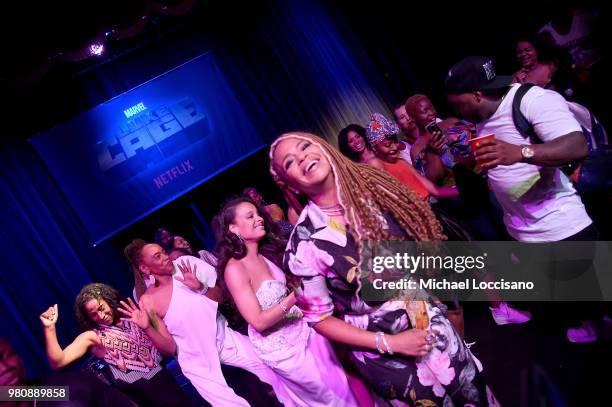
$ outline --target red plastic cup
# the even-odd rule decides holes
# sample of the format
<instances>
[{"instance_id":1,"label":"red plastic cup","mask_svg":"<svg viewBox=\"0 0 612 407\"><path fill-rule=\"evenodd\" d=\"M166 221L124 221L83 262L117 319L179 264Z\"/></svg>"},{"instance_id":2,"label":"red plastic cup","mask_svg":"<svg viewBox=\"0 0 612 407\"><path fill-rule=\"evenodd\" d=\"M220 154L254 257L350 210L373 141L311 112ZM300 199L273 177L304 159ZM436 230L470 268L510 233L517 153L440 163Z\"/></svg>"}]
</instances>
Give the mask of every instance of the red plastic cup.
<instances>
[{"instance_id":1,"label":"red plastic cup","mask_svg":"<svg viewBox=\"0 0 612 407\"><path fill-rule=\"evenodd\" d=\"M488 139L492 139L495 137L494 134L488 134L483 136L474 138L469 141L472 151L473 152L475 152L481 142Z\"/></svg>"}]
</instances>

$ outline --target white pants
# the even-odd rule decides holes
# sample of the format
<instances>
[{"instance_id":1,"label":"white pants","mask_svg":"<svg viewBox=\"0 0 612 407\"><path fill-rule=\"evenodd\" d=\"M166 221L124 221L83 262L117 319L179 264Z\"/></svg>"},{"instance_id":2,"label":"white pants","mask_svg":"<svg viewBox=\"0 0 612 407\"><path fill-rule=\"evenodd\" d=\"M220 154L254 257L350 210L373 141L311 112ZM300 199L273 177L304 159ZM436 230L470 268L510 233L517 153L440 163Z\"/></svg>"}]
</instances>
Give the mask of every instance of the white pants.
<instances>
[{"instance_id":1,"label":"white pants","mask_svg":"<svg viewBox=\"0 0 612 407\"><path fill-rule=\"evenodd\" d=\"M218 325L217 344L219 352L219 358L221 363L227 365L237 367L245 370L255 375L262 381L272 386L277 398L281 403L286 404L290 399L280 379L255 353L251 342L248 337L233 330L227 325L227 321L223 320L218 320Z\"/></svg>"}]
</instances>

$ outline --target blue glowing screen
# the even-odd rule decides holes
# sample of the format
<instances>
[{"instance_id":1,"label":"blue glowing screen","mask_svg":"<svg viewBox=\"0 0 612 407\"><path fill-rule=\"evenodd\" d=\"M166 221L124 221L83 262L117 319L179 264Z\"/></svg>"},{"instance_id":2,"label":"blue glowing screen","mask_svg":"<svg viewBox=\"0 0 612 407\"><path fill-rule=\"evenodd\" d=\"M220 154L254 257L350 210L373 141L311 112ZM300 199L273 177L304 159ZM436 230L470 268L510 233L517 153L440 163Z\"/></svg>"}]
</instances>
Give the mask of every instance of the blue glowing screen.
<instances>
[{"instance_id":1,"label":"blue glowing screen","mask_svg":"<svg viewBox=\"0 0 612 407\"><path fill-rule=\"evenodd\" d=\"M94 242L98 243L263 147L264 143L244 112L220 71L211 53L207 53L84 113L30 140L61 188Z\"/></svg>"}]
</instances>

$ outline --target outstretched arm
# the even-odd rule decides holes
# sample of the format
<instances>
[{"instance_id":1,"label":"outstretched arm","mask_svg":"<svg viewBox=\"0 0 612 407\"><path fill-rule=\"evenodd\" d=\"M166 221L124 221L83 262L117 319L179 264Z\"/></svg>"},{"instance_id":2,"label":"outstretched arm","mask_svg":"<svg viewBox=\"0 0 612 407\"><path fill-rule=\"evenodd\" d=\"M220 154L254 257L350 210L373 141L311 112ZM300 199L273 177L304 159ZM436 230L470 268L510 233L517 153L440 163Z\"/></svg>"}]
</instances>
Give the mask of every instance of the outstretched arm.
<instances>
[{"instance_id":1,"label":"outstretched arm","mask_svg":"<svg viewBox=\"0 0 612 407\"><path fill-rule=\"evenodd\" d=\"M263 311L245 272L244 266L238 263L232 263L227 266L224 274L226 283L229 291L232 296L239 311L245 320L254 328L258 331L263 331L273 326L282 320L285 316L283 309L288 310L296 303L294 292L290 294L279 303Z\"/></svg>"},{"instance_id":2,"label":"outstretched arm","mask_svg":"<svg viewBox=\"0 0 612 407\"><path fill-rule=\"evenodd\" d=\"M331 340L357 347L374 350L377 350L375 337L376 333L355 327L338 318L331 316L315 324L314 328L317 332ZM392 335L385 335L386 338L393 352L408 356L424 356L430 351L433 338L427 338L428 331L416 329L411 329ZM386 347L381 344L382 350Z\"/></svg>"},{"instance_id":3,"label":"outstretched arm","mask_svg":"<svg viewBox=\"0 0 612 407\"><path fill-rule=\"evenodd\" d=\"M440 187L436 186L436 185L413 168L411 167L411 171L413 171L416 176L427 190L431 194L436 197L440 198L455 197L459 196L458 190L454 187Z\"/></svg>"},{"instance_id":4,"label":"outstretched arm","mask_svg":"<svg viewBox=\"0 0 612 407\"><path fill-rule=\"evenodd\" d=\"M122 301L119 303L123 306L117 309L126 316L121 319L133 322L144 331L150 338L156 347L163 355L170 356L175 356L177 348L175 341L169 332L163 320L156 313L153 300L149 295L144 294L141 298L138 306L129 297L128 302Z\"/></svg>"},{"instance_id":5,"label":"outstretched arm","mask_svg":"<svg viewBox=\"0 0 612 407\"><path fill-rule=\"evenodd\" d=\"M47 358L52 369L57 370L69 364L83 356L91 346L95 344L97 337L94 331L87 331L82 333L69 345L63 350L58 341L55 326L58 319L58 310L57 303L39 316L42 324L45 338Z\"/></svg>"}]
</instances>

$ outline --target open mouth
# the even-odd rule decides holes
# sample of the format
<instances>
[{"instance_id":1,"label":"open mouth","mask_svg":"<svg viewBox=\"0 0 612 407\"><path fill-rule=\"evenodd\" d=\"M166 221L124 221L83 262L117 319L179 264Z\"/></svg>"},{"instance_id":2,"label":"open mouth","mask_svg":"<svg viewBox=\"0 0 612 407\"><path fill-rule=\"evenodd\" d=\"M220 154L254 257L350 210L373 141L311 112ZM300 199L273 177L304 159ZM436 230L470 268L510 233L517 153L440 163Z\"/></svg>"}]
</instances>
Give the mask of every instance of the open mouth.
<instances>
[{"instance_id":1,"label":"open mouth","mask_svg":"<svg viewBox=\"0 0 612 407\"><path fill-rule=\"evenodd\" d=\"M315 168L319 161L315 159L316 160L311 161L305 168L304 173L305 175L309 173Z\"/></svg>"}]
</instances>

